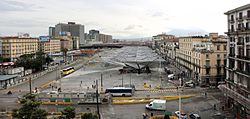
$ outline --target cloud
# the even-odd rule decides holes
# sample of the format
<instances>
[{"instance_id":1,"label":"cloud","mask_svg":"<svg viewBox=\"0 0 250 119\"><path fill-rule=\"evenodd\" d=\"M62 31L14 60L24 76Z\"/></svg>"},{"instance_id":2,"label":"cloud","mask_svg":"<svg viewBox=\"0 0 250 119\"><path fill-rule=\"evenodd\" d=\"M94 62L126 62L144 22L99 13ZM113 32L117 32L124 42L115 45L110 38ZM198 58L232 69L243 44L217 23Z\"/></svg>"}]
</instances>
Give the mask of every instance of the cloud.
<instances>
[{"instance_id":1,"label":"cloud","mask_svg":"<svg viewBox=\"0 0 250 119\"><path fill-rule=\"evenodd\" d=\"M27 3L17 1L9 0L1 0L0 5L0 12L4 12L17 11L22 11L33 10L31 9L35 6L34 5Z\"/></svg>"},{"instance_id":2,"label":"cloud","mask_svg":"<svg viewBox=\"0 0 250 119\"><path fill-rule=\"evenodd\" d=\"M138 28L142 28L144 26L140 25L129 25L125 28L123 29L126 30L132 30Z\"/></svg>"}]
</instances>

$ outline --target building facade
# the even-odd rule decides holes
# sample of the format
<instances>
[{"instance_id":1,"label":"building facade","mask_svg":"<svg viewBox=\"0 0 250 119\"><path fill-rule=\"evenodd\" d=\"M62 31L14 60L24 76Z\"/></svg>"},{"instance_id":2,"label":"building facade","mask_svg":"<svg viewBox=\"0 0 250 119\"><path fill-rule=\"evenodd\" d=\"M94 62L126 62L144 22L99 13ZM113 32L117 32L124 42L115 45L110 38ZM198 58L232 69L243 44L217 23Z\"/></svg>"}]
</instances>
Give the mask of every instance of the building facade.
<instances>
[{"instance_id":1,"label":"building facade","mask_svg":"<svg viewBox=\"0 0 250 119\"><path fill-rule=\"evenodd\" d=\"M219 87L222 91L224 93L225 99L226 100L222 101L225 108L229 109L233 109L233 111L237 117L241 117L244 118L248 115L249 118L250 110L250 4L249 4L242 6L229 11L224 14L227 15L228 27L228 32L226 32L229 38L227 46L228 50L227 49L228 52L227 57L228 55L226 70L226 84L224 85L220 85Z\"/></svg>"},{"instance_id":2,"label":"building facade","mask_svg":"<svg viewBox=\"0 0 250 119\"><path fill-rule=\"evenodd\" d=\"M51 37L55 36L55 27L49 27L49 36Z\"/></svg>"},{"instance_id":3,"label":"building facade","mask_svg":"<svg viewBox=\"0 0 250 119\"><path fill-rule=\"evenodd\" d=\"M55 26L55 36L60 36L64 35L60 33L69 32L70 32L71 36L79 37L80 40L78 41L80 41L79 44L81 46L85 44L86 42L84 36L84 25L78 24L77 24L74 22L68 22L68 24L60 23Z\"/></svg>"},{"instance_id":4,"label":"building facade","mask_svg":"<svg viewBox=\"0 0 250 119\"><path fill-rule=\"evenodd\" d=\"M192 79L196 84L203 85L218 85L218 82L222 81L224 79L225 75L225 70L224 66L226 57L226 43L227 45L226 37L222 36L218 36L218 34L216 33L210 33L210 35L205 37L201 36L180 37L179 40L179 49L176 50L176 66L180 68L181 69L185 69L185 78L190 79Z\"/></svg>"},{"instance_id":5,"label":"building facade","mask_svg":"<svg viewBox=\"0 0 250 119\"><path fill-rule=\"evenodd\" d=\"M40 36L39 43L39 51L41 51L47 54L56 53L60 52L61 50L61 46L60 48L61 42L60 44L60 39L58 39L47 37L47 40L41 40L41 38Z\"/></svg>"},{"instance_id":6,"label":"building facade","mask_svg":"<svg viewBox=\"0 0 250 119\"><path fill-rule=\"evenodd\" d=\"M24 37L16 36L10 37L1 37L2 47L2 56L5 58L9 58L12 60L10 61L15 61L16 59L22 55L26 54L30 54L35 53L38 51L38 38Z\"/></svg>"}]
</instances>

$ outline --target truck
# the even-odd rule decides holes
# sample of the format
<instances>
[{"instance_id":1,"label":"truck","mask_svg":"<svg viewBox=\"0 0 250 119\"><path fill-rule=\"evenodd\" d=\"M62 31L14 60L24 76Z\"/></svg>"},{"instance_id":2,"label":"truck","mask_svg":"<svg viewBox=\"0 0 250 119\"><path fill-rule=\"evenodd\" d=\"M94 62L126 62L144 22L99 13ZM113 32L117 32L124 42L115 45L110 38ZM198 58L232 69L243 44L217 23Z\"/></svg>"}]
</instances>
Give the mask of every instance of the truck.
<instances>
[{"instance_id":1,"label":"truck","mask_svg":"<svg viewBox=\"0 0 250 119\"><path fill-rule=\"evenodd\" d=\"M166 110L166 100L162 100L156 99L158 100L153 100L153 101L146 105L146 109L151 110L164 110L162 111Z\"/></svg>"}]
</instances>

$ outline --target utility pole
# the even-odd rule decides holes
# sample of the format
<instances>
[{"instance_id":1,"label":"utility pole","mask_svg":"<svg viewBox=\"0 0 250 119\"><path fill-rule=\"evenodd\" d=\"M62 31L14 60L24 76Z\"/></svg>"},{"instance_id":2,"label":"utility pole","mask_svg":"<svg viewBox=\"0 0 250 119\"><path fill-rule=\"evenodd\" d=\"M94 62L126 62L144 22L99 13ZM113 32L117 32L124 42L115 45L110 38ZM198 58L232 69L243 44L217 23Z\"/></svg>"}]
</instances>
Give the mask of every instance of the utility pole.
<instances>
[{"instance_id":1,"label":"utility pole","mask_svg":"<svg viewBox=\"0 0 250 119\"><path fill-rule=\"evenodd\" d=\"M179 78L180 84L178 89L179 95L178 93L179 97L179 110L180 114L179 115L179 119L183 118L181 116L182 113L181 108L181 78Z\"/></svg>"},{"instance_id":2,"label":"utility pole","mask_svg":"<svg viewBox=\"0 0 250 119\"><path fill-rule=\"evenodd\" d=\"M98 80L96 80L96 95L97 109L98 119L100 119L99 105L98 98Z\"/></svg>"},{"instance_id":3,"label":"utility pole","mask_svg":"<svg viewBox=\"0 0 250 119\"><path fill-rule=\"evenodd\" d=\"M101 73L101 92L103 92L103 73Z\"/></svg>"},{"instance_id":4,"label":"utility pole","mask_svg":"<svg viewBox=\"0 0 250 119\"><path fill-rule=\"evenodd\" d=\"M30 94L32 94L32 89L31 85L32 81L31 83L31 76L29 79L29 82Z\"/></svg>"},{"instance_id":5,"label":"utility pole","mask_svg":"<svg viewBox=\"0 0 250 119\"><path fill-rule=\"evenodd\" d=\"M123 86L123 71L122 73L122 88Z\"/></svg>"}]
</instances>

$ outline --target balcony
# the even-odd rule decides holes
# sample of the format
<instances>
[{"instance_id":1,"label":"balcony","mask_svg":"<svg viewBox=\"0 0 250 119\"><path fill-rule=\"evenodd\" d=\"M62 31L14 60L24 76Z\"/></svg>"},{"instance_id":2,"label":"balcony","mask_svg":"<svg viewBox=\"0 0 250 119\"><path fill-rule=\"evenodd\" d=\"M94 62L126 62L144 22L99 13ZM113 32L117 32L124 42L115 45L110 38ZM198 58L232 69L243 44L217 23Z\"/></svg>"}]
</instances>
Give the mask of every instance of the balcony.
<instances>
[{"instance_id":1,"label":"balcony","mask_svg":"<svg viewBox=\"0 0 250 119\"><path fill-rule=\"evenodd\" d=\"M244 45L244 42L237 42L237 45Z\"/></svg>"},{"instance_id":2,"label":"balcony","mask_svg":"<svg viewBox=\"0 0 250 119\"><path fill-rule=\"evenodd\" d=\"M239 69L235 69L237 70L235 71L239 73L247 76L250 77L250 72L242 70L243 69L237 68Z\"/></svg>"},{"instance_id":3,"label":"balcony","mask_svg":"<svg viewBox=\"0 0 250 119\"><path fill-rule=\"evenodd\" d=\"M244 56L242 55L237 55L236 57L240 59L243 59Z\"/></svg>"},{"instance_id":4,"label":"balcony","mask_svg":"<svg viewBox=\"0 0 250 119\"><path fill-rule=\"evenodd\" d=\"M224 67L224 65L218 64L216 64L216 66L217 68L222 67Z\"/></svg>"},{"instance_id":5,"label":"balcony","mask_svg":"<svg viewBox=\"0 0 250 119\"><path fill-rule=\"evenodd\" d=\"M209 65L204 65L205 68L211 68L211 66Z\"/></svg>"},{"instance_id":6,"label":"balcony","mask_svg":"<svg viewBox=\"0 0 250 119\"><path fill-rule=\"evenodd\" d=\"M243 58L246 60L250 60L250 56L244 56Z\"/></svg>"},{"instance_id":7,"label":"balcony","mask_svg":"<svg viewBox=\"0 0 250 119\"><path fill-rule=\"evenodd\" d=\"M229 19L228 22L231 23L235 23L235 20L233 19Z\"/></svg>"},{"instance_id":8,"label":"balcony","mask_svg":"<svg viewBox=\"0 0 250 119\"><path fill-rule=\"evenodd\" d=\"M239 22L243 22L243 17L238 17L235 19Z\"/></svg>"},{"instance_id":9,"label":"balcony","mask_svg":"<svg viewBox=\"0 0 250 119\"><path fill-rule=\"evenodd\" d=\"M245 14L244 19L249 20L250 20L250 15L246 15Z\"/></svg>"},{"instance_id":10,"label":"balcony","mask_svg":"<svg viewBox=\"0 0 250 119\"><path fill-rule=\"evenodd\" d=\"M229 57L234 57L236 55L234 54L229 54Z\"/></svg>"},{"instance_id":11,"label":"balcony","mask_svg":"<svg viewBox=\"0 0 250 119\"><path fill-rule=\"evenodd\" d=\"M246 106L246 108L250 109L250 99L248 99L248 98L243 96L235 91L230 89L224 85L219 85L218 88L225 94L241 104L242 105Z\"/></svg>"}]
</instances>

